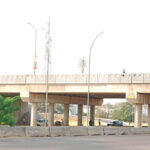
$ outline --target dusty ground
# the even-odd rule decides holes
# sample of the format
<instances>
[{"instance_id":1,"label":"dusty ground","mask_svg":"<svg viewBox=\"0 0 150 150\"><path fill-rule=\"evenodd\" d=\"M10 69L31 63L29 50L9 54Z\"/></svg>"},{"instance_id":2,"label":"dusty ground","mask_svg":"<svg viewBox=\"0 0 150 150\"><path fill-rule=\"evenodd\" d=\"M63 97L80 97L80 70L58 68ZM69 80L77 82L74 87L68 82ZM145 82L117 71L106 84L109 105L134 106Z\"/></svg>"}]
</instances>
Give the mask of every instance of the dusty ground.
<instances>
[{"instance_id":1,"label":"dusty ground","mask_svg":"<svg viewBox=\"0 0 150 150\"><path fill-rule=\"evenodd\" d=\"M77 126L77 116L70 116L69 119L69 126ZM54 120L55 121L53 122L58 121L62 122L63 118L63 115L61 114L55 114ZM86 126L87 124L87 118L85 117L83 117L83 125ZM99 125L98 120L95 120L95 125L98 126ZM44 114L40 114L44 117L46 116ZM103 126L103 123L102 124Z\"/></svg>"}]
</instances>

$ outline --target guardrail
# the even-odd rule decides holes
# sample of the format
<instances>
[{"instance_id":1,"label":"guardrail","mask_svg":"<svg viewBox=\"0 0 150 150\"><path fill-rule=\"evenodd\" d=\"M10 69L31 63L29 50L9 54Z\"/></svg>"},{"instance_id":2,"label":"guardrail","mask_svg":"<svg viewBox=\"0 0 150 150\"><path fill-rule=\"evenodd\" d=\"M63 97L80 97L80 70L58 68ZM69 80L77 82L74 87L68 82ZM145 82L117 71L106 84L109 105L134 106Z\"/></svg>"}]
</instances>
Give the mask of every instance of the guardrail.
<instances>
[{"instance_id":1,"label":"guardrail","mask_svg":"<svg viewBox=\"0 0 150 150\"><path fill-rule=\"evenodd\" d=\"M99 74L91 75L90 78L90 83L150 83L150 74L139 74L135 73L137 74L123 74L125 75L119 74ZM44 75L5 75L7 76L3 75L3 77L1 74L0 79L0 84L30 84L35 83L39 84L40 83L42 84L46 82L46 76ZM88 75L50 75L49 78L49 83L83 83L87 83Z\"/></svg>"}]
</instances>

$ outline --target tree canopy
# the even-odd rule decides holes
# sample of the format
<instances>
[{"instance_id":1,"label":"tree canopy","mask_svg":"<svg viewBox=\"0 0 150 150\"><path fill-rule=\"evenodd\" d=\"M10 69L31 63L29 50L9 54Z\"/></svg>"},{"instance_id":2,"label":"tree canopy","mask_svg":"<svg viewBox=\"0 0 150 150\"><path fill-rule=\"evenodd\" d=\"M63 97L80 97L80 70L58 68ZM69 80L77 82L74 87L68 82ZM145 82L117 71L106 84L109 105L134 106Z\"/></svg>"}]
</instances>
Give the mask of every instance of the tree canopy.
<instances>
[{"instance_id":1,"label":"tree canopy","mask_svg":"<svg viewBox=\"0 0 150 150\"><path fill-rule=\"evenodd\" d=\"M112 118L118 120L126 121L127 122L131 122L133 117L133 111L134 113L133 108L132 104L131 104L127 102L123 102L125 103L120 103L120 105L116 107L113 113L112 114Z\"/></svg>"},{"instance_id":2,"label":"tree canopy","mask_svg":"<svg viewBox=\"0 0 150 150\"><path fill-rule=\"evenodd\" d=\"M17 100L18 101L22 99L18 96L12 97L6 97L6 98L0 95L0 125L7 125L14 126L16 122L15 117L14 119L13 113L18 110L19 110L19 106L15 106L14 104Z\"/></svg>"}]
</instances>

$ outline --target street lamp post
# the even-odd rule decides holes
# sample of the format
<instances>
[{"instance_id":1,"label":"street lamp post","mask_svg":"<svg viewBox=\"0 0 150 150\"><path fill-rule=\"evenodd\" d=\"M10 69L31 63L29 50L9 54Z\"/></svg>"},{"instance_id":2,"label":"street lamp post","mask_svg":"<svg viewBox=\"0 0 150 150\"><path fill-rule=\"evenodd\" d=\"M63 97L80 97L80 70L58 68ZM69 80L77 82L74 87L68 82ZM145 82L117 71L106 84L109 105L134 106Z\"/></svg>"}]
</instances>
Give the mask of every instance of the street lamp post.
<instances>
[{"instance_id":1,"label":"street lamp post","mask_svg":"<svg viewBox=\"0 0 150 150\"><path fill-rule=\"evenodd\" d=\"M48 98L49 84L49 71L50 57L49 59L50 55L50 45L51 41L50 34L50 18L49 16L48 26L48 30L46 34L47 41L46 42L46 47L45 45L46 49L46 61L47 67L45 68L47 68L46 72L47 70L46 79L46 94L45 107L46 121L49 119L47 119L48 105ZM50 119L49 122L50 126L51 124L50 123ZM45 124L46 126L48 125L46 124Z\"/></svg>"},{"instance_id":2,"label":"street lamp post","mask_svg":"<svg viewBox=\"0 0 150 150\"><path fill-rule=\"evenodd\" d=\"M89 55L89 59L88 72L88 87L87 100L87 125L88 127L89 119L89 109L90 95L90 72L91 58L91 54L93 46L97 38L105 32L102 32L98 34L93 41L91 47L90 48Z\"/></svg>"},{"instance_id":3,"label":"street lamp post","mask_svg":"<svg viewBox=\"0 0 150 150\"><path fill-rule=\"evenodd\" d=\"M35 33L35 46L34 59L33 69L34 71L34 76L36 74L37 64L37 60L36 47L37 43L36 45L37 41L37 32L40 30L44 30L44 28L38 28L40 29L35 28L35 26L29 22L27 23L34 29Z\"/></svg>"}]
</instances>

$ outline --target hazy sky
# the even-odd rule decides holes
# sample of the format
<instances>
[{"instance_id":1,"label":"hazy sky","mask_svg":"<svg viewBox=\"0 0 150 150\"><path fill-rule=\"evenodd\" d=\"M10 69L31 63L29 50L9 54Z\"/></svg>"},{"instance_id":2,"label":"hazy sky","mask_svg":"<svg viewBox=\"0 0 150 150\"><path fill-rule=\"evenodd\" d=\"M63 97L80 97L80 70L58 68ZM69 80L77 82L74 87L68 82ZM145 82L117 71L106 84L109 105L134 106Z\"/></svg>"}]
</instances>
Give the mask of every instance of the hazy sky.
<instances>
[{"instance_id":1,"label":"hazy sky","mask_svg":"<svg viewBox=\"0 0 150 150\"><path fill-rule=\"evenodd\" d=\"M79 60L84 57L88 60L89 50L92 42L96 35L104 30L104 34L96 40L95 44L92 51L91 73L121 73L124 68L127 73L138 72L150 73L150 60L149 56L150 48L150 0L40 0L4 0L0 2L0 74L33 74L34 43L34 30L26 22L31 22L36 28L47 27L48 15L51 19L51 60L52 74L69 74L77 74L81 72L78 66ZM44 74L45 42L45 31L38 31L37 49L38 65L37 73Z\"/></svg>"}]
</instances>

